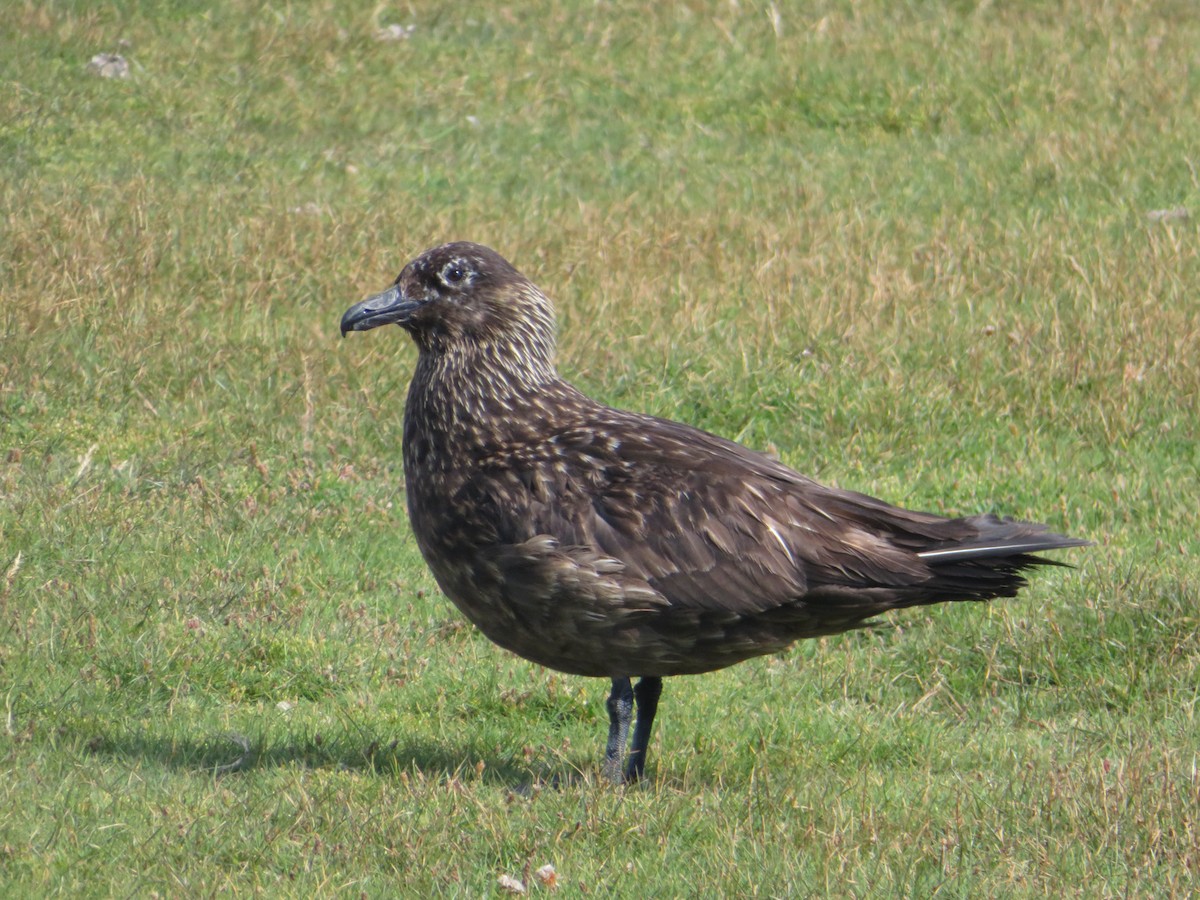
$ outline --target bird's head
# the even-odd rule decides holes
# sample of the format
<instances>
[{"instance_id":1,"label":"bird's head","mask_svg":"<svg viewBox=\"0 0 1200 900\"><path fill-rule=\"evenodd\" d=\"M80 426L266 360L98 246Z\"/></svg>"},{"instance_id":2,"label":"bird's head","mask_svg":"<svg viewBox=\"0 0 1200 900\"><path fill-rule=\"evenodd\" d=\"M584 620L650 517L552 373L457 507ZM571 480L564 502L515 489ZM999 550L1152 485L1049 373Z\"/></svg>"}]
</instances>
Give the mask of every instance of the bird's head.
<instances>
[{"instance_id":1,"label":"bird's head","mask_svg":"<svg viewBox=\"0 0 1200 900\"><path fill-rule=\"evenodd\" d=\"M432 248L407 264L390 288L349 308L341 320L341 333L368 330L384 324L398 324L410 333L422 351L435 354L466 350L526 355L531 363L551 365L554 347L554 324L552 304L539 289L496 252L487 247L469 242L454 242Z\"/></svg>"}]
</instances>

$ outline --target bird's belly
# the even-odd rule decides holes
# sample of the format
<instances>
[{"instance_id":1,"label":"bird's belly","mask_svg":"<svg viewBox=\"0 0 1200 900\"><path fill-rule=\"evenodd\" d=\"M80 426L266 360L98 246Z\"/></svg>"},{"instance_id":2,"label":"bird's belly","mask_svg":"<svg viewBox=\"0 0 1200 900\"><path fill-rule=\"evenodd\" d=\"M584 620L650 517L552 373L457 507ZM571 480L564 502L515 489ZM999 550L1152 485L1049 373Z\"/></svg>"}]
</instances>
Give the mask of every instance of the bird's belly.
<instances>
[{"instance_id":1,"label":"bird's belly","mask_svg":"<svg viewBox=\"0 0 1200 900\"><path fill-rule=\"evenodd\" d=\"M510 491L504 504L466 485L424 475L415 465L407 470L410 520L423 555L442 591L490 640L513 653L557 671L588 676L660 676L710 671L787 647L799 634L794 623L782 622L775 611L769 614L717 604L674 603L619 561L590 546L528 532L530 517L523 515L518 493Z\"/></svg>"},{"instance_id":2,"label":"bird's belly","mask_svg":"<svg viewBox=\"0 0 1200 900\"><path fill-rule=\"evenodd\" d=\"M528 660L564 673L606 677L693 674L723 668L751 657L782 650L795 640L787 631L757 617L673 607L642 580L629 577L579 548L561 548L546 538L515 545L490 545L452 556L434 545L424 555L440 587L461 612L494 643Z\"/></svg>"},{"instance_id":3,"label":"bird's belly","mask_svg":"<svg viewBox=\"0 0 1200 900\"><path fill-rule=\"evenodd\" d=\"M440 552L426 553L426 561L443 592L463 614L493 642L522 657L556 670L578 675L609 676L623 673L624 665L634 661L639 640L621 610L619 584L589 572L575 574L573 585L564 585L561 561L531 557L519 546L492 545L452 559Z\"/></svg>"}]
</instances>

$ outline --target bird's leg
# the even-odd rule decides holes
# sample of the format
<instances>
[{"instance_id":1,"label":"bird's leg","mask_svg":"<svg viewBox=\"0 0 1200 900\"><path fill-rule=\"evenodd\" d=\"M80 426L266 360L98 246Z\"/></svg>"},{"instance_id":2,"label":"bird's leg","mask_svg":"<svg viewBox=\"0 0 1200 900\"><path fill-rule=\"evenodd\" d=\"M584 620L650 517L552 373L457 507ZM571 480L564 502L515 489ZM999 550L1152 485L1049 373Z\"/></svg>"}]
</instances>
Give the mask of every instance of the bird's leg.
<instances>
[{"instance_id":1,"label":"bird's leg","mask_svg":"<svg viewBox=\"0 0 1200 900\"><path fill-rule=\"evenodd\" d=\"M626 782L634 782L640 780L644 773L647 751L651 736L652 725L656 714L658 702L662 689L662 677L642 677L633 691L636 697L637 717L625 777Z\"/></svg>"},{"instance_id":2,"label":"bird's leg","mask_svg":"<svg viewBox=\"0 0 1200 900\"><path fill-rule=\"evenodd\" d=\"M622 782L622 760L624 756L634 707L634 692L631 681L628 677L613 677L612 682L612 689L606 703L610 721L610 726L605 755L604 774L611 782L618 783Z\"/></svg>"}]
</instances>

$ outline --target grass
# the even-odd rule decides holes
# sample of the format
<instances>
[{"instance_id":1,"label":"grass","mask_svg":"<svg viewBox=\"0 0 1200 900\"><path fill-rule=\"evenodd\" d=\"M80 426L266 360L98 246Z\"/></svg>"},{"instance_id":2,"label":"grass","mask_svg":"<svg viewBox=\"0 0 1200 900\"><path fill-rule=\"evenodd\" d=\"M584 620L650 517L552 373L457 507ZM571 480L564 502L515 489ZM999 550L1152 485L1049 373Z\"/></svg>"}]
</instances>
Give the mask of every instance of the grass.
<instances>
[{"instance_id":1,"label":"grass","mask_svg":"<svg viewBox=\"0 0 1200 900\"><path fill-rule=\"evenodd\" d=\"M0 18L0 597L0 883L8 896L499 894L499 878L555 865L564 895L671 896L1189 896L1198 889L1198 485L1200 481L1200 318L1196 309L1200 27L1186 2L968 4L959 2L395 5L149 2L121 4L17 3ZM399 457L400 420L413 351L398 332L338 342L340 313L430 244L458 237L493 244L559 301L562 370L593 395L734 436L824 480L946 513L998 510L1097 540L1013 603L911 612L884 629L811 643L716 674L668 682L647 786L617 791L598 780L605 685L539 670L488 645L440 597L407 532ZM130 58L128 80L89 77L86 61L105 50ZM375 41L380 26L413 23L408 41ZM1179 206L1194 216L1153 222L1147 214Z\"/></svg>"}]
</instances>

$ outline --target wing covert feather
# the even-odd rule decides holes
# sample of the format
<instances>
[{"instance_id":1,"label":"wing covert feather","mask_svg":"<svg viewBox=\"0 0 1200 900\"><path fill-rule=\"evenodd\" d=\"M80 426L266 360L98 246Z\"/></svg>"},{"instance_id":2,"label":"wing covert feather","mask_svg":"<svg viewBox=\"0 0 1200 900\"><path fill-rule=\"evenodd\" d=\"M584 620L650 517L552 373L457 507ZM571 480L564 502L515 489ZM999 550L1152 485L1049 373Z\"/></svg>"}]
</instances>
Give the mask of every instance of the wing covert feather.
<instances>
[{"instance_id":1,"label":"wing covert feather","mask_svg":"<svg viewBox=\"0 0 1200 900\"><path fill-rule=\"evenodd\" d=\"M827 511L833 489L825 488L762 455L689 426L626 413L653 424L609 422L560 432L532 460L527 448L522 455L538 469L531 483L528 529L554 537L562 543L587 545L624 563L625 575L642 579L674 607L749 615L792 603L806 593L825 586L852 585L862 588L919 584L928 577L928 568L912 551L895 545L869 527L871 523L833 517ZM583 471L553 465L558 454L591 461Z\"/></svg>"}]
</instances>

